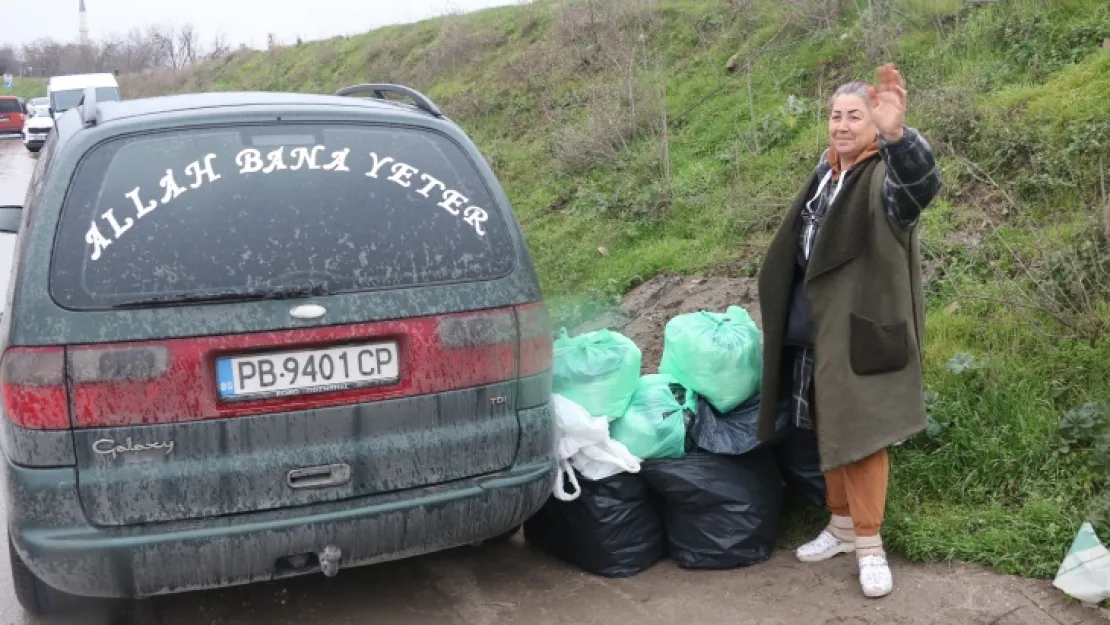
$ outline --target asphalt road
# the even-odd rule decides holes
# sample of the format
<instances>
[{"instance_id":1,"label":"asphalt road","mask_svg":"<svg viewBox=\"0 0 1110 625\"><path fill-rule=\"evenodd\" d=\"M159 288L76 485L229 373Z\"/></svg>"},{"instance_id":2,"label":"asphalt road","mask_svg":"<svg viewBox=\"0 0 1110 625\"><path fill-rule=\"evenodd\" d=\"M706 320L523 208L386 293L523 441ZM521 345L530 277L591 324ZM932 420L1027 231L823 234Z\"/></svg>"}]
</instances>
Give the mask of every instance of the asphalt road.
<instances>
[{"instance_id":1,"label":"asphalt road","mask_svg":"<svg viewBox=\"0 0 1110 625\"><path fill-rule=\"evenodd\" d=\"M349 625L369 623L388 625L506 625L520 623L531 625L788 625L975 625L1091 625L1105 622L1096 610L1066 604L1048 583L1001 576L970 567L941 565L924 567L894 561L896 593L878 602L862 598L850 556L818 565L800 565L787 551L754 568L714 572L681 570L668 560L633 578L613 580L587 574L530 549L519 534L511 542L463 548L419 558L348 570L329 580L321 575L223 590L164 597L145 602L146 612L130 622L172 625ZM25 615L14 598L6 558L0 554L0 625L64 625L120 622L98 607L72 617L37 620ZM21 204L35 162L18 139L0 139L0 204ZM13 237L0 234L0 293L6 293Z\"/></svg>"}]
</instances>

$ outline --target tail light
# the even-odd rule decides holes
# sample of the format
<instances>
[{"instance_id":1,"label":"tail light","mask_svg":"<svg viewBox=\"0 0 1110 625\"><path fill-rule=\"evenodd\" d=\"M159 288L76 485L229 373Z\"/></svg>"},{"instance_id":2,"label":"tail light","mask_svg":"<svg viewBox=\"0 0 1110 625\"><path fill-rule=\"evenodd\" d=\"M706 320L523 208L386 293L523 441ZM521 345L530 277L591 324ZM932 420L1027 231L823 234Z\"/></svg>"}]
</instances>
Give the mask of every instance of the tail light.
<instances>
[{"instance_id":1,"label":"tail light","mask_svg":"<svg viewBox=\"0 0 1110 625\"><path fill-rule=\"evenodd\" d=\"M0 363L0 377L3 387L3 402L7 419L21 428L44 430L64 430L70 428L70 421L65 380L65 357L63 348L41 347L19 347L6 350Z\"/></svg>"},{"instance_id":2,"label":"tail light","mask_svg":"<svg viewBox=\"0 0 1110 625\"><path fill-rule=\"evenodd\" d=\"M192 386L191 392L179 392L189 387L179 385L169 376L171 357L169 349L162 345L148 345L140 346L119 345L111 346L70 347L68 351L68 367L73 397L73 419L76 427L159 422L166 415L187 419L200 418L198 397L204 392L201 386Z\"/></svg>"},{"instance_id":3,"label":"tail light","mask_svg":"<svg viewBox=\"0 0 1110 625\"><path fill-rule=\"evenodd\" d=\"M497 309L483 312L441 318L438 322L438 345L440 349L441 381L451 388L463 388L470 385L466 380L482 379L491 382L512 379L515 368L517 335L515 318L512 309Z\"/></svg>"},{"instance_id":4,"label":"tail light","mask_svg":"<svg viewBox=\"0 0 1110 625\"><path fill-rule=\"evenodd\" d=\"M520 341L520 359L519 376L526 377L540 374L552 368L553 358L553 338L550 317L546 306L543 302L516 307Z\"/></svg>"}]
</instances>

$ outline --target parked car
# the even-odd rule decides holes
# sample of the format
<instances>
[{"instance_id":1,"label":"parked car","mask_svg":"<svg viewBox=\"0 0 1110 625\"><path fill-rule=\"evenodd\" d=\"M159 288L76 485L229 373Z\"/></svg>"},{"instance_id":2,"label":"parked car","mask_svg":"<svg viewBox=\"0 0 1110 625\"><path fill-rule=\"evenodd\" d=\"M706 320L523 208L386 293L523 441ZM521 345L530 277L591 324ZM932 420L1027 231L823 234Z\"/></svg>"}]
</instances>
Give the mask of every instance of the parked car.
<instances>
[{"instance_id":1,"label":"parked car","mask_svg":"<svg viewBox=\"0 0 1110 625\"><path fill-rule=\"evenodd\" d=\"M114 75L109 73L96 73L92 74L81 74L53 76L48 80L47 87L50 114L56 118L65 111L78 106L87 88L91 88L95 90L98 101L103 102L121 99L120 88Z\"/></svg>"},{"instance_id":2,"label":"parked car","mask_svg":"<svg viewBox=\"0 0 1110 625\"><path fill-rule=\"evenodd\" d=\"M48 97L37 97L29 99L26 103L27 117L42 116L50 116L50 102Z\"/></svg>"},{"instance_id":3,"label":"parked car","mask_svg":"<svg viewBox=\"0 0 1110 625\"><path fill-rule=\"evenodd\" d=\"M22 131L22 140L27 150L36 154L41 148L54 125L54 119L49 110L49 100L45 98L35 98L27 102L28 114L25 119Z\"/></svg>"},{"instance_id":4,"label":"parked car","mask_svg":"<svg viewBox=\"0 0 1110 625\"><path fill-rule=\"evenodd\" d=\"M556 462L551 393L552 335L547 310L520 227L494 174L468 136L420 93L398 85L363 85L333 95L221 93L97 103L95 91L58 118L33 171L26 206L0 208L0 232L20 232L9 311L0 320L3 470L12 570L17 598L29 612L46 613L79 597L136 598L337 570L504 537L540 508L553 490ZM415 105L385 99L390 94L413 99Z\"/></svg>"},{"instance_id":5,"label":"parked car","mask_svg":"<svg viewBox=\"0 0 1110 625\"><path fill-rule=\"evenodd\" d=\"M0 134L18 134L22 132L24 121L24 105L23 100L15 96L5 95L0 95Z\"/></svg>"}]
</instances>

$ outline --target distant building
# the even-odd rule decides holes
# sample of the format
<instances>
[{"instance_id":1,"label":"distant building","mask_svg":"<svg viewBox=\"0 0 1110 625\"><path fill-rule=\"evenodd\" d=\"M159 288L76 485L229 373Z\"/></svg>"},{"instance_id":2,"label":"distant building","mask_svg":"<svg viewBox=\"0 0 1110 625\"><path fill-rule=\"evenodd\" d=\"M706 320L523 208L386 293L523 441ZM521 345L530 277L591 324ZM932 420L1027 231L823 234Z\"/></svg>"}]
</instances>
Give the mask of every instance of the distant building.
<instances>
[{"instance_id":1,"label":"distant building","mask_svg":"<svg viewBox=\"0 0 1110 625\"><path fill-rule=\"evenodd\" d=\"M81 45L90 45L88 19L85 0L79 0L79 41Z\"/></svg>"}]
</instances>

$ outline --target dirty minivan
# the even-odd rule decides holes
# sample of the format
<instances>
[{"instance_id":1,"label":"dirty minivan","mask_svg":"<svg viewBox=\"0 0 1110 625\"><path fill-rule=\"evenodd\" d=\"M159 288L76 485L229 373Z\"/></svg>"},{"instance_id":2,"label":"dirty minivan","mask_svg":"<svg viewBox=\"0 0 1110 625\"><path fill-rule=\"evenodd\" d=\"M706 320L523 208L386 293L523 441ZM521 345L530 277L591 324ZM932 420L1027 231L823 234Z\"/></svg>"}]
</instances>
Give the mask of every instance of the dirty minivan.
<instances>
[{"instance_id":1,"label":"dirty minivan","mask_svg":"<svg viewBox=\"0 0 1110 625\"><path fill-rule=\"evenodd\" d=\"M25 120L25 103L18 97L7 95L0 95L0 134L12 134L21 133Z\"/></svg>"},{"instance_id":2,"label":"dirty minivan","mask_svg":"<svg viewBox=\"0 0 1110 625\"><path fill-rule=\"evenodd\" d=\"M524 239L505 194L472 141L424 96L402 85L358 85L331 95L259 93L204 94L96 103L96 92L59 117L35 167L24 206L0 208L0 231L19 233L6 310L0 319L3 452L11 564L19 601L30 612L49 612L77 597L135 598L320 573L500 538L513 533L550 496L555 474L555 435L551 403L552 334L548 314Z\"/></svg>"}]
</instances>

